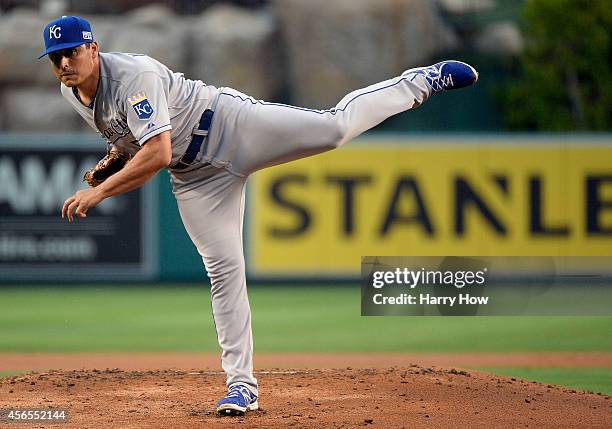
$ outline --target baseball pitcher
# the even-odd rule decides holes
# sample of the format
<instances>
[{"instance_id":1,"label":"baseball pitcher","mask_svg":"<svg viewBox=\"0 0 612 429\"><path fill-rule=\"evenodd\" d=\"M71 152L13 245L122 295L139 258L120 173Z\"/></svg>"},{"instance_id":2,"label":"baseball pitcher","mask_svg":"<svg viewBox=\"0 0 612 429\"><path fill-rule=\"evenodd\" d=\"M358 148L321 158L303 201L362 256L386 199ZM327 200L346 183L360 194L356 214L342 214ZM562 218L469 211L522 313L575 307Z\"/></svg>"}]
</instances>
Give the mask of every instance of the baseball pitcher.
<instances>
[{"instance_id":1,"label":"baseball pitcher","mask_svg":"<svg viewBox=\"0 0 612 429\"><path fill-rule=\"evenodd\" d=\"M54 73L61 83L61 94L76 111L108 144L107 156L84 176L91 187L77 192L65 201L60 214L70 222L76 217L85 218L88 211L107 198L127 192L142 186L161 169L169 170L182 222L202 258L210 279L213 316L222 353L222 366L227 376L228 394L217 403L217 412L224 415L242 415L248 410L258 410L258 380L253 376L251 314L247 294L242 230L245 201L245 187L248 177L257 170L335 149L392 116L420 105L435 93L468 86L476 82L478 74L470 65L455 61L446 61L427 67L411 69L398 76L348 94L335 106L326 110L316 110L260 101L231 88L219 88L186 78L144 54L101 53L90 25L85 19L74 16L64 16L49 23L44 29L45 51L38 57L48 56Z\"/></svg>"}]
</instances>

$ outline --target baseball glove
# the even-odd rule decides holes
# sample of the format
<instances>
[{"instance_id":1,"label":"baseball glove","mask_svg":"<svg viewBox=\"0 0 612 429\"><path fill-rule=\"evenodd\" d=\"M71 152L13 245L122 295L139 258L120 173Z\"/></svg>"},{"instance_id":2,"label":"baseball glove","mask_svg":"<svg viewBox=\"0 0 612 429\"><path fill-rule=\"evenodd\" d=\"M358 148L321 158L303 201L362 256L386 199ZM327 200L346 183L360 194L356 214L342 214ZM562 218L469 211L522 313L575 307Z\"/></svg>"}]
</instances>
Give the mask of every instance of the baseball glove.
<instances>
[{"instance_id":1,"label":"baseball glove","mask_svg":"<svg viewBox=\"0 0 612 429\"><path fill-rule=\"evenodd\" d=\"M122 169L131 158L130 154L123 153L113 148L109 151L107 155L103 158L92 168L85 173L83 180L88 183L90 187L95 187L101 184L108 178Z\"/></svg>"}]
</instances>

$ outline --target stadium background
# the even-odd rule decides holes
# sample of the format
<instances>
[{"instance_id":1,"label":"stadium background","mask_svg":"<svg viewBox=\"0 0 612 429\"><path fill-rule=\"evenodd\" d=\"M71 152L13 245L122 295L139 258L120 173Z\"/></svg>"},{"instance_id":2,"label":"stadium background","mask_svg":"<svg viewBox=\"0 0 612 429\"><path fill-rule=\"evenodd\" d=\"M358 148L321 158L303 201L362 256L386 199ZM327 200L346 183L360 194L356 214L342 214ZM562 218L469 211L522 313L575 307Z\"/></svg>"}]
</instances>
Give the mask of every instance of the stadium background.
<instances>
[{"instance_id":1,"label":"stadium background","mask_svg":"<svg viewBox=\"0 0 612 429\"><path fill-rule=\"evenodd\" d=\"M235 87L260 98L315 107L328 106L349 90L398 73L407 68L451 57L474 63L482 75L476 87L436 97L417 110L397 116L340 151L257 173L250 184L246 228L256 365L269 357L307 353L345 356L348 365L358 357L393 356L401 362L420 361L462 365L600 392L612 392L610 317L392 317L376 318L359 316L359 256L368 254L409 255L535 255L610 256L612 251L610 102L603 95L610 92L611 7L607 1L420 0L339 2L299 1L176 1L161 3L130 1L0 1L0 303L0 374L57 366L63 355L77 357L76 367L111 362L116 353L218 354L205 274L199 258L181 225L165 171L142 190L106 206L74 229L60 223L57 214L63 201L81 182L82 171L104 153L104 144L63 104L45 61L34 61L41 48L40 30L46 21L63 13L86 14L103 49L148 52L174 69L214 85ZM486 206L457 205L457 182L467 184ZM384 226L391 206L402 216L395 224ZM432 223L414 217L420 201ZM411 184L399 195L397 184L408 177ZM25 363L33 353L40 357L32 367ZM458 227L457 212L465 216L462 230Z\"/></svg>"}]
</instances>

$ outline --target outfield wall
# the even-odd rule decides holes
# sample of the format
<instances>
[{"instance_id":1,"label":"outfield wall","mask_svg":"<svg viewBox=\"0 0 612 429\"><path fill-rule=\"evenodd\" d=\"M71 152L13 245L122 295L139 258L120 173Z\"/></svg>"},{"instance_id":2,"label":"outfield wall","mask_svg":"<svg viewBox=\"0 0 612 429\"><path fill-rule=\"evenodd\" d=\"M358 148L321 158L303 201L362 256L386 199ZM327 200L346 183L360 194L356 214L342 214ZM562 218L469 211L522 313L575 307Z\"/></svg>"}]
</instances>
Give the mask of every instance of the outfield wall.
<instances>
[{"instance_id":1,"label":"outfield wall","mask_svg":"<svg viewBox=\"0 0 612 429\"><path fill-rule=\"evenodd\" d=\"M359 275L361 255L457 256L523 255L544 256L612 256L612 136L569 135L543 136L423 136L365 137L334 152L258 172L249 182L246 230L246 243L249 273L252 278L353 278ZM142 280L196 280L204 278L201 261L182 228L165 171L142 191L133 192L92 212L86 221L67 226L58 217L62 202L77 187L85 186L81 179L84 170L105 152L104 144L92 135L46 136L0 135L0 277L1 281ZM604 257L602 264L612 272Z\"/></svg>"}]
</instances>

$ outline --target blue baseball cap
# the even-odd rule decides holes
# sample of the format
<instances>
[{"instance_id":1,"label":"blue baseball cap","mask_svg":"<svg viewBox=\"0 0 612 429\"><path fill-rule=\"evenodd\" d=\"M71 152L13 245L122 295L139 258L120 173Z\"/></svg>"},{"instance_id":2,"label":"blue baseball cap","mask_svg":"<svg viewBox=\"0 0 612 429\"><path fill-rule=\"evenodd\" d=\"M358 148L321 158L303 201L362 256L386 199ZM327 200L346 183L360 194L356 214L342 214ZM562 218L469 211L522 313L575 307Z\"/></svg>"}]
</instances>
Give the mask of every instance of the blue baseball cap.
<instances>
[{"instance_id":1,"label":"blue baseball cap","mask_svg":"<svg viewBox=\"0 0 612 429\"><path fill-rule=\"evenodd\" d=\"M86 20L77 16L63 16L51 22L45 28L43 34L45 45L45 51L39 55L39 59L50 53L61 50L75 47L86 43L90 43L94 41L90 23Z\"/></svg>"}]
</instances>

